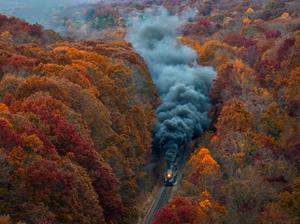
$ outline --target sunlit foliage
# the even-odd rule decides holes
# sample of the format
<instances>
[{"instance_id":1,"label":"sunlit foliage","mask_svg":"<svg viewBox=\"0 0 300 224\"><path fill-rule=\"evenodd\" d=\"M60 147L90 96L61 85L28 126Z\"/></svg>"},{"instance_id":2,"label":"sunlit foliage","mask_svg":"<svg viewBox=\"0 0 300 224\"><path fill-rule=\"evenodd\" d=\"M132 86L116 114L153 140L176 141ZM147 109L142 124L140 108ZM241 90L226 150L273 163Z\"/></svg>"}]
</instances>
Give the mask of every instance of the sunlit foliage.
<instances>
[{"instance_id":1,"label":"sunlit foliage","mask_svg":"<svg viewBox=\"0 0 300 224\"><path fill-rule=\"evenodd\" d=\"M146 174L140 171L151 155L152 128L154 123L153 108L156 102L155 90L145 63L132 49L128 43L121 42L102 44L94 42L74 42L68 41L60 42L57 34L44 36L45 31L39 25L30 25L15 18L0 16L0 36L0 65L0 122L0 214L4 223L15 223L19 221L30 223L117 223L127 219L133 214L127 210L127 206L135 206L138 195L138 183Z\"/></svg>"}]
</instances>

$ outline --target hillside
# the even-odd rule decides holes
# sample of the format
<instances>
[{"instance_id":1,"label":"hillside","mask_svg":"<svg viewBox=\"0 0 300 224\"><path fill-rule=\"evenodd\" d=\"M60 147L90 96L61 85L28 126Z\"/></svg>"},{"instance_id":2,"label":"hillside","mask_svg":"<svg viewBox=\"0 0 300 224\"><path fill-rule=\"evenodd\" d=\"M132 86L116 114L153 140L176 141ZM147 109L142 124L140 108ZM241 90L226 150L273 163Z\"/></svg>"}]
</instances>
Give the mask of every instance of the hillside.
<instances>
[{"instance_id":1,"label":"hillside","mask_svg":"<svg viewBox=\"0 0 300 224\"><path fill-rule=\"evenodd\" d=\"M46 17L50 30L36 23L31 24L21 19L0 14L0 224L58 224L89 223L127 224L140 223L144 220L153 220L153 224L204 224L208 223L249 224L296 224L300 221L300 2L296 0L162 0L91 1L78 0L81 5L69 4ZM179 178L168 185L166 180L169 170L172 177ZM32 21L39 22L40 17L33 12ZM28 11L20 10L27 16L32 13L28 5ZM187 159L182 159L191 152Z\"/></svg>"},{"instance_id":2,"label":"hillside","mask_svg":"<svg viewBox=\"0 0 300 224\"><path fill-rule=\"evenodd\" d=\"M95 223L116 222L134 212L127 209L136 204L135 200L139 193L138 184L147 173L142 172L142 167L150 159L152 138L151 133L155 118L153 109L157 102L156 93L146 66L141 57L136 54L128 43L124 42L103 43L99 42L74 42L65 40L52 31L45 31L37 25L30 25L17 19L1 16L0 23L0 127L0 183L0 210L2 215L10 215L13 221L20 221L28 223Z\"/></svg>"},{"instance_id":3,"label":"hillside","mask_svg":"<svg viewBox=\"0 0 300 224\"><path fill-rule=\"evenodd\" d=\"M223 4L212 5L215 13L210 12L208 16L199 18L198 22L186 25L183 29L183 35L179 40L192 47L198 52L200 65L213 65L217 71L217 76L210 92L212 107L210 115L214 122L213 129L197 140L198 146L185 167L183 178L175 199L157 214L155 224L166 223L299 223L299 182L300 122L299 118L300 92L300 33L299 4L294 1L277 1L267 2L263 7L260 3L254 4L245 3L232 8L222 0Z\"/></svg>"}]
</instances>

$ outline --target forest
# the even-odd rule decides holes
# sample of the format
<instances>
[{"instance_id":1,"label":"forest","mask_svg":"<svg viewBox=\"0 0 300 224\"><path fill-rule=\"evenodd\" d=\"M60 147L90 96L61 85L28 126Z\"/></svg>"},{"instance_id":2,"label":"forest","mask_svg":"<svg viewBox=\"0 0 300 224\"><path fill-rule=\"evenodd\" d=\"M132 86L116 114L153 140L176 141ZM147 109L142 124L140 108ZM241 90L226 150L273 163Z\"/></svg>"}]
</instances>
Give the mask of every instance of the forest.
<instances>
[{"instance_id":1,"label":"forest","mask_svg":"<svg viewBox=\"0 0 300 224\"><path fill-rule=\"evenodd\" d=\"M50 25L31 23L13 16L0 14L0 224L128 224L139 223L157 186L161 185L165 161L157 147L154 132L160 119L159 109L165 100L153 74L157 68L130 39L132 17L137 17L147 21L147 15L141 14L155 7L164 8L170 15L179 16L189 12L192 16L178 26L175 35L176 46L183 46L195 52L197 62L201 68L213 68L215 72L208 94L209 102L206 113L210 123L203 131L191 134L189 140L193 149L182 169L182 177L174 189L174 194L167 204L156 213L152 224L204 224L208 223L251 224L296 224L300 222L300 2L296 0L145 0L105 1L71 6L55 12ZM166 61L166 65L173 64L173 55L169 55L171 59ZM188 74L180 74L188 80Z\"/></svg>"}]
</instances>

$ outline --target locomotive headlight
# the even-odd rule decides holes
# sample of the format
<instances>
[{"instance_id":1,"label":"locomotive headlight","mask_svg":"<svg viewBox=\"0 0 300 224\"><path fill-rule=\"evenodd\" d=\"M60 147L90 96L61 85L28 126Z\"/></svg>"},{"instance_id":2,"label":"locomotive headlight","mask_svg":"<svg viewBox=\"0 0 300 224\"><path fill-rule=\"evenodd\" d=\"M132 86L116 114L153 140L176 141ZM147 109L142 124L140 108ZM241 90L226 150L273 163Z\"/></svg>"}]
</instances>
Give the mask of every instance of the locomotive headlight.
<instances>
[{"instance_id":1,"label":"locomotive headlight","mask_svg":"<svg viewBox=\"0 0 300 224\"><path fill-rule=\"evenodd\" d=\"M171 172L170 174L169 172L167 175L168 178L171 178L172 176Z\"/></svg>"}]
</instances>

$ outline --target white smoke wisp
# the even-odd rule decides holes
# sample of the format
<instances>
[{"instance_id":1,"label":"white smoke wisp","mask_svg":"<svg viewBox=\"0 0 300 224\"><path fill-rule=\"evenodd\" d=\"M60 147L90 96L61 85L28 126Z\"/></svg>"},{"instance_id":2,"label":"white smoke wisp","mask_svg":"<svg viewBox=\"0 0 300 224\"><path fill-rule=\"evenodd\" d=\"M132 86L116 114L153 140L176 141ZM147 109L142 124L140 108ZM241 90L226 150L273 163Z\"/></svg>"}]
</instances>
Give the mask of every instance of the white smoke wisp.
<instances>
[{"instance_id":1,"label":"white smoke wisp","mask_svg":"<svg viewBox=\"0 0 300 224\"><path fill-rule=\"evenodd\" d=\"M46 28L51 28L57 30L55 26L52 25L53 20L56 13L61 11L68 7L79 6L83 4L106 3L111 0L0 0L0 13L9 16L14 16L25 20L30 23L38 23L42 25Z\"/></svg>"},{"instance_id":2,"label":"white smoke wisp","mask_svg":"<svg viewBox=\"0 0 300 224\"><path fill-rule=\"evenodd\" d=\"M149 10L142 14L137 14L129 23L128 39L132 44L138 53L142 55L148 66L161 99L161 103L156 112L158 119L154 134L155 142L159 147L165 153L165 157L169 164L173 163L179 154L179 150L194 138L198 136L209 127L210 123L208 116L208 112L210 108L210 104L208 96L212 81L216 74L212 67L205 67L197 64L197 55L195 51L189 47L179 43L177 39L179 29L183 24L187 22L187 16L172 16L164 9L160 8L153 10Z\"/></svg>"}]
</instances>

